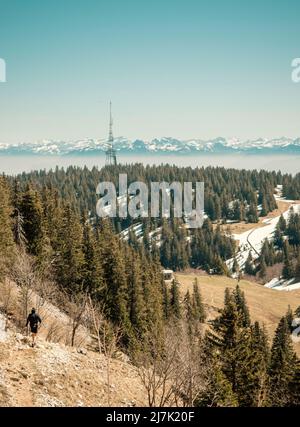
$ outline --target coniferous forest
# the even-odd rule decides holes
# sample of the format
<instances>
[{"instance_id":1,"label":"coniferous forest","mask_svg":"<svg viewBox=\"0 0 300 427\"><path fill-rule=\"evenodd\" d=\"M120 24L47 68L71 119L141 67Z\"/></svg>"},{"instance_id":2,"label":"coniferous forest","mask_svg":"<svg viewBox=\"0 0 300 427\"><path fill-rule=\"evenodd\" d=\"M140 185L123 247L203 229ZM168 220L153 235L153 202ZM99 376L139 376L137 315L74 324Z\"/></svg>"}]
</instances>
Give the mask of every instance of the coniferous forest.
<instances>
[{"instance_id":1,"label":"coniferous forest","mask_svg":"<svg viewBox=\"0 0 300 427\"><path fill-rule=\"evenodd\" d=\"M295 313L283 313L273 338L269 337L263 325L252 321L245 295L238 284L234 291L226 290L223 307L215 319L209 318L201 293L201 289L196 279L192 291L181 294L179 283L165 284L162 273L163 268L181 271L190 268L201 269L208 273L227 276L231 274L225 261L235 256L236 244L229 234L222 231L220 225L228 221L244 221L255 224L260 216L265 216L277 207L273 192L276 185L283 185L283 194L287 197L300 198L300 173L294 177L275 172L238 170L221 168L181 168L173 166L144 166L138 164L89 170L74 167L29 173L13 177L1 176L0 184L0 280L10 277L21 285L23 278L12 274L22 258L29 259L31 272L39 276L42 281L53 281L58 290L72 298L86 294L101 310L111 332L118 330L118 345L136 366L155 370L158 376L167 377L168 369L175 373L172 391L182 405L207 407L230 406L300 406L300 365L291 340L291 319ZM119 173L128 173L128 181L205 182L205 211L207 215L202 228L188 231L180 218L98 219L95 210L97 201L96 186L101 181L114 181L117 187ZM273 242L265 241L256 265L249 260L245 268L248 274L262 270L273 263L283 262L283 277L299 277L299 264L300 226L299 215L293 213L287 222L282 218L279 222ZM164 396L149 398L149 406L164 404ZM143 225L140 236L133 232L136 223ZM151 237L159 229L159 242ZM125 229L129 230L127 239L122 237ZM148 384L151 390L156 384Z\"/></svg>"},{"instance_id":2,"label":"coniferous forest","mask_svg":"<svg viewBox=\"0 0 300 427\"><path fill-rule=\"evenodd\" d=\"M257 223L259 215L264 216L277 207L273 194L277 184L284 184L283 192L287 193L292 177L273 172L239 170L220 168L182 168L167 165L161 166L144 166L140 164L134 165L119 165L115 167L107 167L100 170L94 167L91 171L86 168L69 167L66 171L58 168L54 171L47 172L43 171L20 175L15 179L10 179L10 186L14 188L15 192L31 189L39 192L41 203L46 202L47 197L69 203L79 220L84 215L92 220L96 219L96 205L98 197L95 190L99 182L106 181L112 181L118 190L119 174L126 173L128 177L128 186L131 182L138 181L145 182L150 187L151 182L199 182L205 181L204 208L208 217L202 229L194 232L187 244L187 233L179 218L172 218L168 221L164 221L159 218L151 218L143 219L143 245L145 249L156 251L161 263L164 267L179 270L191 266L222 274L227 272L224 261L233 257L235 250L235 245L230 236L221 233L220 229L212 227L212 222L241 221ZM123 219L116 217L112 223L113 230L118 233L134 224L142 221L129 218ZM149 241L149 233L155 231L158 227L162 227L163 240L158 252L156 245L151 245ZM135 235L129 231L129 243L133 246L137 246ZM259 212L257 206L262 207Z\"/></svg>"}]
</instances>

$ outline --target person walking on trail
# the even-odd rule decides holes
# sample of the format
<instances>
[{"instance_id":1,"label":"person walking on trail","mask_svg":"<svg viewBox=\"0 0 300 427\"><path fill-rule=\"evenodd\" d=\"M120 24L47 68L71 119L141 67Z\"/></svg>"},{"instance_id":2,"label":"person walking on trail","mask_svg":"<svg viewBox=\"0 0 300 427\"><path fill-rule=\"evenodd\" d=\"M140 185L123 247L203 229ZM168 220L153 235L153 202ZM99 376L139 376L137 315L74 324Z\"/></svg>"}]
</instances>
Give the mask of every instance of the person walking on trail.
<instances>
[{"instance_id":1,"label":"person walking on trail","mask_svg":"<svg viewBox=\"0 0 300 427\"><path fill-rule=\"evenodd\" d=\"M26 328L27 327L29 323L30 327L32 339L32 343L31 346L34 347L38 330L39 323L41 323L42 322L40 316L37 314L35 309L33 308L28 316L26 324Z\"/></svg>"}]
</instances>

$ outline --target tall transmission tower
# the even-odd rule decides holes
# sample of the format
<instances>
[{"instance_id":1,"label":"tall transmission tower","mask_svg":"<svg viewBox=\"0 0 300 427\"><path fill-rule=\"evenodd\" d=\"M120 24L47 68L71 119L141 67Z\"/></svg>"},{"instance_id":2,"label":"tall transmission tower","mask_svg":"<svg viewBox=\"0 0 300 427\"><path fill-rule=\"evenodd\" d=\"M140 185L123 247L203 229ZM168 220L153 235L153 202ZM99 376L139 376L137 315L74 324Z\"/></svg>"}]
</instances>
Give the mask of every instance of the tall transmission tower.
<instances>
[{"instance_id":1,"label":"tall transmission tower","mask_svg":"<svg viewBox=\"0 0 300 427\"><path fill-rule=\"evenodd\" d=\"M109 131L108 144L108 148L106 151L106 165L117 165L116 151L115 150L113 145L114 141L112 126L113 127L112 111L111 106L112 105L110 101L110 112Z\"/></svg>"}]
</instances>

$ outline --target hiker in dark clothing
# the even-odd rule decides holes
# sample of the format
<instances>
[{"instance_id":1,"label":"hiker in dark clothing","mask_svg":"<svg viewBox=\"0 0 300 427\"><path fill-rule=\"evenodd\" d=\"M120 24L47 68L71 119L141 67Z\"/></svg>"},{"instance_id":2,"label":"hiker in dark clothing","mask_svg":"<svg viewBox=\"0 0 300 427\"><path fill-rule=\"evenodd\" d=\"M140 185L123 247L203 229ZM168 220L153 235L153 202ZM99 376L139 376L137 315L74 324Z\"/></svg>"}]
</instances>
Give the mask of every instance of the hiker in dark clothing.
<instances>
[{"instance_id":1,"label":"hiker in dark clothing","mask_svg":"<svg viewBox=\"0 0 300 427\"><path fill-rule=\"evenodd\" d=\"M28 316L26 324L26 328L27 327L29 323L31 331L32 339L32 347L36 346L35 345L36 336L38 331L38 324L41 323L41 319L39 315L37 314L35 309L33 308Z\"/></svg>"}]
</instances>

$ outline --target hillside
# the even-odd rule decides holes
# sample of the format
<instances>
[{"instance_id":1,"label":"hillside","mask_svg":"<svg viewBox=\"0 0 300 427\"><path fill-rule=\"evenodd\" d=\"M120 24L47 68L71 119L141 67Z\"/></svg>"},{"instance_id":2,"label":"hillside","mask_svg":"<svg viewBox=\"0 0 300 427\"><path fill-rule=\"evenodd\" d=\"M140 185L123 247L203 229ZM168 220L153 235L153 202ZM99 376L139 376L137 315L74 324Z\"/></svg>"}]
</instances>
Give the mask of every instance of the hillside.
<instances>
[{"instance_id":1,"label":"hillside","mask_svg":"<svg viewBox=\"0 0 300 427\"><path fill-rule=\"evenodd\" d=\"M29 345L29 336L21 333L14 323L0 314L0 406L148 406L147 394L137 370L123 353L117 351L109 361L110 386L108 394L107 358L93 350L92 340L85 328L81 327L74 347L65 345L62 339L49 333L55 318L60 320L66 336L71 323L69 317L50 303L44 303L40 308L46 322L40 332L37 346L33 349ZM239 285L245 294L253 322L257 320L264 324L271 339L280 318L285 313L289 304L293 310L300 305L300 290L291 292L278 292L255 283L242 280ZM176 277L179 282L182 297L188 289L192 289L193 280L197 277L209 320L215 318L223 304L225 287L232 289L236 286L236 280L227 277L177 273ZM300 343L294 341L295 350L300 354ZM13 294L19 290L12 284ZM33 295L34 301L38 301L38 295ZM51 342L50 338L59 340L59 342Z\"/></svg>"},{"instance_id":2,"label":"hillside","mask_svg":"<svg viewBox=\"0 0 300 427\"><path fill-rule=\"evenodd\" d=\"M279 292L275 290L267 288L257 283L241 280L239 285L244 292L249 308L252 321L258 321L264 324L268 332L269 338L272 338L279 321L282 316L286 314L289 304L293 310L300 306L300 290L295 290L291 292ZM197 275L193 273L189 274L177 273L176 276L179 282L182 295L184 295L188 289L192 289L193 280L197 277L203 299L208 311L209 319L213 319L217 314L219 309L223 307L224 299L224 292L226 288L234 289L237 285L237 281L233 279L221 276ZM298 355L300 355L300 342L294 343L295 349Z\"/></svg>"},{"instance_id":3,"label":"hillside","mask_svg":"<svg viewBox=\"0 0 300 427\"><path fill-rule=\"evenodd\" d=\"M19 333L10 326L7 332L4 331L4 317L0 316L0 407L7 406L105 406L109 405L106 367L107 363L104 355L83 348L69 347L59 343L54 343L47 341L43 338L39 338L37 346L33 349L29 346L28 337ZM145 406L147 402L145 391L135 368L127 362L113 358L110 362L110 406Z\"/></svg>"},{"instance_id":4,"label":"hillside","mask_svg":"<svg viewBox=\"0 0 300 427\"><path fill-rule=\"evenodd\" d=\"M22 309L22 289L10 280L6 279L0 286L0 406L133 406L137 405L142 406L147 405L147 396L136 368L130 364L126 355L116 349L112 353L112 358L98 352L95 339L82 323L77 329L73 348L71 344L71 339L73 320L71 309L69 316L55 305L41 296L45 289L38 291L30 290L28 295L31 305L37 307L42 319L42 324L39 331L37 344L35 348L31 348L28 332L18 320ZM50 286L48 282L47 297L51 295ZM75 304L68 307L76 311ZM8 316L2 315L3 311L8 311Z\"/></svg>"}]
</instances>

